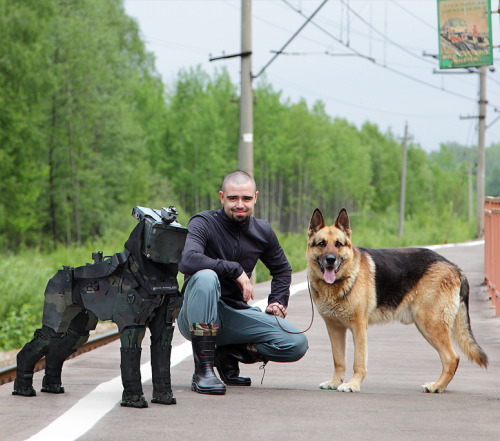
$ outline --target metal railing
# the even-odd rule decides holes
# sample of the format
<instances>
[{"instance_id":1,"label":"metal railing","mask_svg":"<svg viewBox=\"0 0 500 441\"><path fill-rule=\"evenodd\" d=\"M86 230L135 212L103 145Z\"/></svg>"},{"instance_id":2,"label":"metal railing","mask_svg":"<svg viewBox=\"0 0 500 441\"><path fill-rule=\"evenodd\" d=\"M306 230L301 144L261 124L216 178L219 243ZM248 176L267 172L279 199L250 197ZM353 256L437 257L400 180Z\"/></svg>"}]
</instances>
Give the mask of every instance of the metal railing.
<instances>
[{"instance_id":1,"label":"metal railing","mask_svg":"<svg viewBox=\"0 0 500 441\"><path fill-rule=\"evenodd\" d=\"M491 305L495 308L496 315L500 315L500 197L485 197L485 204L484 235L485 242L484 249L484 261L485 281L491 301Z\"/></svg>"}]
</instances>

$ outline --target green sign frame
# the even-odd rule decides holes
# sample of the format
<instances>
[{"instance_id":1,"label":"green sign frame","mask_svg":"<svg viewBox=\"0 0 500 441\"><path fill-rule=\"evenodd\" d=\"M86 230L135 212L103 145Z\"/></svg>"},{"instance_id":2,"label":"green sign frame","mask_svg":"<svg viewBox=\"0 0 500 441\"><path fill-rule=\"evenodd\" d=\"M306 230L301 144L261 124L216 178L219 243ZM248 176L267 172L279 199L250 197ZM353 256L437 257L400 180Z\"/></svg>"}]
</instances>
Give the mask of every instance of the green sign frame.
<instances>
[{"instance_id":1,"label":"green sign frame","mask_svg":"<svg viewBox=\"0 0 500 441\"><path fill-rule=\"evenodd\" d=\"M490 0L437 0L439 43L439 67L443 69L464 68L471 67L488 66L493 64L491 18L491 9Z\"/></svg>"}]
</instances>

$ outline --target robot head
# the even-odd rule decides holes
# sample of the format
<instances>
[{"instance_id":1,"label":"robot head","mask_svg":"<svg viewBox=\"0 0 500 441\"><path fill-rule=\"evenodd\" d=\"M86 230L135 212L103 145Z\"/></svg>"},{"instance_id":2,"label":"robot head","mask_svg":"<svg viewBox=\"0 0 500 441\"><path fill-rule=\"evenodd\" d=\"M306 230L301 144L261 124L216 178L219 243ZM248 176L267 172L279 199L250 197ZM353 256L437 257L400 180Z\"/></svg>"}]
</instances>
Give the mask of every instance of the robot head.
<instances>
[{"instance_id":1,"label":"robot head","mask_svg":"<svg viewBox=\"0 0 500 441\"><path fill-rule=\"evenodd\" d=\"M174 263L175 264L179 263L184 246L188 230L187 228L176 222L177 214L175 207L163 208L159 210L136 206L132 212L132 216L139 221L145 220L141 249L143 254L149 259L156 262L168 264Z\"/></svg>"}]
</instances>

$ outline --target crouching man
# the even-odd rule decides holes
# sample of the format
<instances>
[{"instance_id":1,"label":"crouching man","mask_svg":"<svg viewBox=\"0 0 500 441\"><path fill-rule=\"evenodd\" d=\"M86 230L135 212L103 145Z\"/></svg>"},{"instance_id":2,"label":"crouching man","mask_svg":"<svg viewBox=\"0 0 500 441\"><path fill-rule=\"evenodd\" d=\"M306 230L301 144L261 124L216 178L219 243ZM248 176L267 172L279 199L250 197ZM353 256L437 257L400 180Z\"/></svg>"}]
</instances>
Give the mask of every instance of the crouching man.
<instances>
[{"instance_id":1,"label":"crouching man","mask_svg":"<svg viewBox=\"0 0 500 441\"><path fill-rule=\"evenodd\" d=\"M184 301L178 319L179 329L183 336L192 342L195 370L192 380L192 390L199 393L221 395L226 393L226 386L251 386L251 378L239 376L239 362L246 363L265 362L292 362L301 359L308 348L307 338L292 325L285 321L291 280L291 268L274 232L267 221L252 216L258 195L254 179L247 172L237 171L225 176L219 195L222 206L220 210L204 211L192 217L188 225L188 235L178 270L186 275L184 287ZM272 275L271 291L265 313L247 303L255 297L250 279L253 269L260 258ZM222 383L214 372L214 365L218 370ZM278 321L289 331L283 330Z\"/></svg>"}]
</instances>

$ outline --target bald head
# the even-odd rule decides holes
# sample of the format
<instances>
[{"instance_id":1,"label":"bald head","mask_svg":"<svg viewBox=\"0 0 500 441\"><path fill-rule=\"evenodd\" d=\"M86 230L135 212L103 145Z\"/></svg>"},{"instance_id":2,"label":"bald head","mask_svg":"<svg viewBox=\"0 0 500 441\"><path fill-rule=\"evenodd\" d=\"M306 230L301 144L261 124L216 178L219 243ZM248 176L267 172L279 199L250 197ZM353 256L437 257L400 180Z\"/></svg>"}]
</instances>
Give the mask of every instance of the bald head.
<instances>
[{"instance_id":1,"label":"bald head","mask_svg":"<svg viewBox=\"0 0 500 441\"><path fill-rule=\"evenodd\" d=\"M222 185L222 192L226 192L229 185L235 185L239 186L251 184L253 188L254 193L256 189L256 184L254 179L249 173L242 171L238 170L228 174L224 179Z\"/></svg>"}]
</instances>

